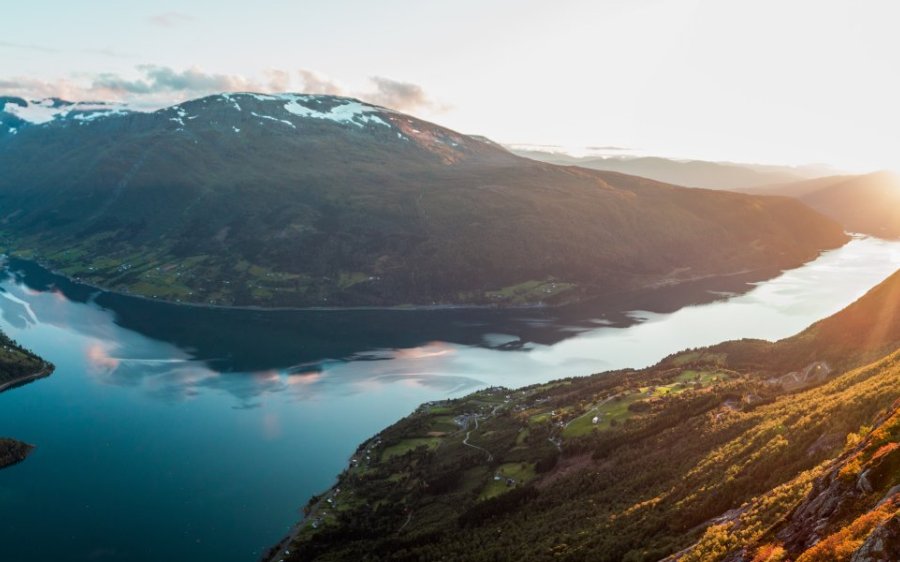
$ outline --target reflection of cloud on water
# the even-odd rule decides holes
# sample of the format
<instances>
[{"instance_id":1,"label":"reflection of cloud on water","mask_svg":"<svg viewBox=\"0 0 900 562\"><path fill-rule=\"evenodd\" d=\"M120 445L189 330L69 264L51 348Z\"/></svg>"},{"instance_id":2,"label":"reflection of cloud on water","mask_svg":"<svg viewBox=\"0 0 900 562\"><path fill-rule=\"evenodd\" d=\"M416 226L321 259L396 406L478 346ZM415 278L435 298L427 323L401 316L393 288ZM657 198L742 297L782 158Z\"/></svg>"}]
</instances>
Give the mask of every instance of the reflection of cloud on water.
<instances>
[{"instance_id":1,"label":"reflection of cloud on water","mask_svg":"<svg viewBox=\"0 0 900 562\"><path fill-rule=\"evenodd\" d=\"M30 325L36 325L39 321L31 306L28 302L16 296L4 288L0 288L0 314L2 314L4 320L15 328L22 329Z\"/></svg>"},{"instance_id":2,"label":"reflection of cloud on water","mask_svg":"<svg viewBox=\"0 0 900 562\"><path fill-rule=\"evenodd\" d=\"M29 325L45 324L106 340L114 340L119 336L121 331L111 319L110 313L93 303L87 304L75 303L71 301L57 287L51 287L46 290L36 290L8 278L0 288L0 307L3 317L17 328L22 329Z\"/></svg>"},{"instance_id":3,"label":"reflection of cloud on water","mask_svg":"<svg viewBox=\"0 0 900 562\"><path fill-rule=\"evenodd\" d=\"M94 374L108 374L113 372L119 367L120 363L119 359L115 358L110 355L108 347L101 343L96 342L88 345L85 353L88 365Z\"/></svg>"},{"instance_id":4,"label":"reflection of cloud on water","mask_svg":"<svg viewBox=\"0 0 900 562\"><path fill-rule=\"evenodd\" d=\"M455 349L451 345L444 342L429 342L427 344L413 348L400 349L393 352L393 358L403 360L410 360L427 359L446 356L455 353Z\"/></svg>"},{"instance_id":5,"label":"reflection of cloud on water","mask_svg":"<svg viewBox=\"0 0 900 562\"><path fill-rule=\"evenodd\" d=\"M270 440L274 439L280 436L282 432L280 420L278 416L272 412L268 412L263 417L263 433L264 437Z\"/></svg>"},{"instance_id":6,"label":"reflection of cloud on water","mask_svg":"<svg viewBox=\"0 0 900 562\"><path fill-rule=\"evenodd\" d=\"M324 377L321 371L308 371L307 372L297 373L293 373L286 376L286 384L290 386L303 385L305 386L314 384L320 381Z\"/></svg>"}]
</instances>

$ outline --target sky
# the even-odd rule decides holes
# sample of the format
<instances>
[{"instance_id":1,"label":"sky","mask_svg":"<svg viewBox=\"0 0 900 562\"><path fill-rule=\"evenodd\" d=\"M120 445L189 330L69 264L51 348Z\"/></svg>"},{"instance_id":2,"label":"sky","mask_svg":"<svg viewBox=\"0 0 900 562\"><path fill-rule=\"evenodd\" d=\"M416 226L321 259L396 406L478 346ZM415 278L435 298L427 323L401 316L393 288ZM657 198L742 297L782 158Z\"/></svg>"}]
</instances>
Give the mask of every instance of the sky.
<instances>
[{"instance_id":1,"label":"sky","mask_svg":"<svg viewBox=\"0 0 900 562\"><path fill-rule=\"evenodd\" d=\"M900 168L900 5L896 0L460 0L332 0L325 2L262 0L238 3L204 0L80 0L43 0L39 2L4 2L4 29L0 37L0 93L34 97L56 95L73 100L123 100L151 108L218 91L300 91L349 95L405 111L466 133L481 134L503 143L577 148L603 146L625 147L639 153L687 158L785 164L826 163L852 171Z\"/></svg>"}]
</instances>

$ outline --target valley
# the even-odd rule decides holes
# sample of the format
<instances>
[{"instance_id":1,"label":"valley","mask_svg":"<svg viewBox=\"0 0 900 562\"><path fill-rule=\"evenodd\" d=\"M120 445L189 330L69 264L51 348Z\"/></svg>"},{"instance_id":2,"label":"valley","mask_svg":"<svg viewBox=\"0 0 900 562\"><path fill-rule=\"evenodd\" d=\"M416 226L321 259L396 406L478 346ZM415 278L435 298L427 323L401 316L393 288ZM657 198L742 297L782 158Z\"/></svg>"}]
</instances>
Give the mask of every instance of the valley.
<instances>
[{"instance_id":1,"label":"valley","mask_svg":"<svg viewBox=\"0 0 900 562\"><path fill-rule=\"evenodd\" d=\"M249 6L200 0L79 3L45 0L4 3L0 60L0 562L900 562L900 72L900 5L889 0L647 1L293 2L258 0Z\"/></svg>"}]
</instances>

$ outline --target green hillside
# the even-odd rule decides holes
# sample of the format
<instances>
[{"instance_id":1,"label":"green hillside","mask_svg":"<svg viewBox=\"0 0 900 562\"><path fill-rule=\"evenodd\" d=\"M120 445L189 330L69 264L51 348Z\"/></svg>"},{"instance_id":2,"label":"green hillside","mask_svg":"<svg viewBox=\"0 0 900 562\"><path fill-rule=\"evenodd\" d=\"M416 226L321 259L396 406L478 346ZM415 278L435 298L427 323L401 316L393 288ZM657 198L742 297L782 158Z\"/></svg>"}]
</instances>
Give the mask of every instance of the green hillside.
<instances>
[{"instance_id":1,"label":"green hillside","mask_svg":"<svg viewBox=\"0 0 900 562\"><path fill-rule=\"evenodd\" d=\"M304 306L557 303L706 276L794 267L847 241L839 226L795 201L675 187L622 174L551 165L517 157L497 145L356 100L326 96L234 94L203 98L150 114L132 113L56 121L0 136L0 246L14 255L33 258L70 276L101 286L160 299L229 305Z\"/></svg>"},{"instance_id":2,"label":"green hillside","mask_svg":"<svg viewBox=\"0 0 900 562\"><path fill-rule=\"evenodd\" d=\"M273 560L547 560L648 561L666 558L689 561L848 561L857 551L874 557L853 560L892 560L889 549L900 545L896 522L900 496L900 413L900 325L892 313L900 304L900 272L847 309L792 338L773 343L748 340L678 353L648 369L617 371L518 389L488 389L461 399L427 404L360 446L334 488L311 500L296 535L278 547Z\"/></svg>"},{"instance_id":3,"label":"green hillside","mask_svg":"<svg viewBox=\"0 0 900 562\"><path fill-rule=\"evenodd\" d=\"M50 373L52 366L33 353L23 348L0 331L0 392L22 381L38 376L42 376Z\"/></svg>"}]
</instances>

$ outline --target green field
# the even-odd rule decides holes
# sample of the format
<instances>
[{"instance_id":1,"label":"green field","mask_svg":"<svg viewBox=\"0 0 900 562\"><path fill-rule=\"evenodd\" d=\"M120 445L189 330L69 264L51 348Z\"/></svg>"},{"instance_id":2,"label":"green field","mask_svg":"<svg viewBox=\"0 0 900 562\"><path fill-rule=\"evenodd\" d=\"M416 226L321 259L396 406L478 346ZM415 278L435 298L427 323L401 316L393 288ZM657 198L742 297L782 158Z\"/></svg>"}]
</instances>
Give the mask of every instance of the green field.
<instances>
[{"instance_id":1,"label":"green field","mask_svg":"<svg viewBox=\"0 0 900 562\"><path fill-rule=\"evenodd\" d=\"M489 499L504 493L514 487L508 484L507 479L511 479L516 482L515 486L524 484L535 478L536 474L534 468L534 463L510 463L502 464L497 470L495 474L483 489L479 496L479 500Z\"/></svg>"},{"instance_id":2,"label":"green field","mask_svg":"<svg viewBox=\"0 0 900 562\"><path fill-rule=\"evenodd\" d=\"M591 408L584 414L571 421L563 431L562 436L568 438L583 436L595 430L603 430L611 428L614 420L617 425L637 414L629 410L629 406L642 399L651 399L677 395L690 389L705 388L729 378L727 374L712 370L706 371L685 370L675 377L674 381L664 385L646 386L640 387L637 391L624 394L607 402ZM594 416L600 417L599 423L594 424L592 420ZM534 417L547 416L547 414L542 414Z\"/></svg>"},{"instance_id":3,"label":"green field","mask_svg":"<svg viewBox=\"0 0 900 562\"><path fill-rule=\"evenodd\" d=\"M428 438L414 438L406 439L394 445L385 448L382 452L380 457L383 462L394 457L400 456L410 451L416 450L420 447L424 447L428 449L435 449L440 443L442 439L435 437Z\"/></svg>"}]
</instances>

